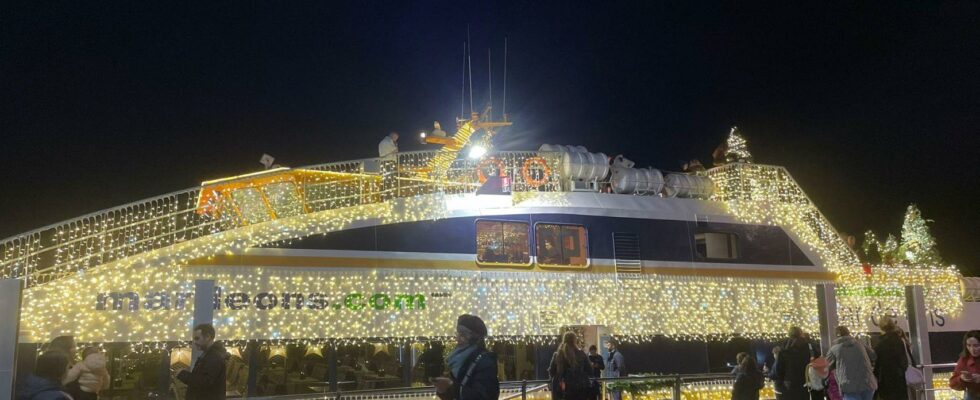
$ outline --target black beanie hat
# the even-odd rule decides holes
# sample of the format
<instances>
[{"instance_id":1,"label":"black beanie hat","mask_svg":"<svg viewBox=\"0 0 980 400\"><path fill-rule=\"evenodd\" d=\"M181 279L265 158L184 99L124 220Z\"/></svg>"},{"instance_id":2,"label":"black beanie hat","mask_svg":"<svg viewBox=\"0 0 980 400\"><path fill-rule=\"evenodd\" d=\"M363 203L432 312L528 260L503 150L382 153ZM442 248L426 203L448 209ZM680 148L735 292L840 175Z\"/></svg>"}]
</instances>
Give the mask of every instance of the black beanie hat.
<instances>
[{"instance_id":1,"label":"black beanie hat","mask_svg":"<svg viewBox=\"0 0 980 400\"><path fill-rule=\"evenodd\" d=\"M488 332L487 327L482 319L477 316L472 315L468 314L464 314L459 316L457 321L457 325L462 326L468 329L478 335L482 337L487 336Z\"/></svg>"}]
</instances>

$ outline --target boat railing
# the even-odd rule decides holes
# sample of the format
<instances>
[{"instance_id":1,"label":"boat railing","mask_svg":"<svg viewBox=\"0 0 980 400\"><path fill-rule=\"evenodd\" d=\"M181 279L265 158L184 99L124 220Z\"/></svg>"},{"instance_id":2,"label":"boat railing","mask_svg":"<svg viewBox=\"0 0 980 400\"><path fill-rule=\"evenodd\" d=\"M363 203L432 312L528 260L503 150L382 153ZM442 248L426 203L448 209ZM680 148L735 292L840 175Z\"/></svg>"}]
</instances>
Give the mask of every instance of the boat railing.
<instances>
[{"instance_id":1,"label":"boat railing","mask_svg":"<svg viewBox=\"0 0 980 400\"><path fill-rule=\"evenodd\" d=\"M88 214L0 240L0 278L22 278L28 287L40 284L100 265L124 260L203 237L247 226L303 214L381 203L394 199L431 194L455 194L475 192L487 178L498 176L504 179L512 192L560 191L559 158L556 153L525 151L495 152L479 159L450 158L447 165L435 165L440 156L438 151L400 152L395 160L388 161L372 158L314 165L245 176L165 194Z\"/></svg>"},{"instance_id":2,"label":"boat railing","mask_svg":"<svg viewBox=\"0 0 980 400\"><path fill-rule=\"evenodd\" d=\"M607 392L614 391L623 392L623 399L670 399L674 400L719 398L729 395L735 378L729 373L709 373L707 374L683 374L636 376L613 378L593 378L592 380L601 384ZM438 399L433 386L422 387L375 389L269 396L247 396L244 398L263 400L388 400L411 399ZM499 400L543 400L551 398L550 380L501 381ZM771 398L771 383L763 392L761 398Z\"/></svg>"}]
</instances>

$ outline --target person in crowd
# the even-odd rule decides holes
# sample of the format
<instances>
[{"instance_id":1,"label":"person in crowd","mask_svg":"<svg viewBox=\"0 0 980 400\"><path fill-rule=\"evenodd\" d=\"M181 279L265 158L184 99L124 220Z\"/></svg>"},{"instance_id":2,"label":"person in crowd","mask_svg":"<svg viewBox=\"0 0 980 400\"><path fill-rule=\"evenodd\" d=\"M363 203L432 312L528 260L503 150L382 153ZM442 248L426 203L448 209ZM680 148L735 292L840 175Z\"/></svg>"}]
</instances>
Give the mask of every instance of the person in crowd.
<instances>
[{"instance_id":1,"label":"person in crowd","mask_svg":"<svg viewBox=\"0 0 980 400\"><path fill-rule=\"evenodd\" d=\"M108 389L111 380L107 367L107 361L105 355L96 347L86 347L82 353L82 361L71 367L63 380L63 383L77 381L79 385L79 391L77 395L72 397L76 400L94 400L99 398L98 394L101 390Z\"/></svg>"},{"instance_id":2,"label":"person in crowd","mask_svg":"<svg viewBox=\"0 0 980 400\"><path fill-rule=\"evenodd\" d=\"M764 376L758 368L755 358L744 352L740 352L736 357L737 365L734 370L735 380L733 387L731 396L732 400L759 400L759 392L764 386Z\"/></svg>"},{"instance_id":3,"label":"person in crowd","mask_svg":"<svg viewBox=\"0 0 980 400\"><path fill-rule=\"evenodd\" d=\"M44 351L36 360L34 373L28 376L23 385L18 391L18 400L74 400L65 390L61 383L67 372L69 360L68 354L58 349Z\"/></svg>"},{"instance_id":4,"label":"person in crowd","mask_svg":"<svg viewBox=\"0 0 980 400\"><path fill-rule=\"evenodd\" d=\"M63 352L68 358L69 362L71 364L77 352L77 346L73 336L57 336L48 344L48 350L58 350Z\"/></svg>"},{"instance_id":5,"label":"person in crowd","mask_svg":"<svg viewBox=\"0 0 980 400\"><path fill-rule=\"evenodd\" d=\"M496 354L487 349L485 341L488 334L488 330L483 320L474 315L464 314L457 319L456 334L457 347L448 356L449 377L441 377L433 380L438 397L443 400L497 400L500 392L496 358Z\"/></svg>"},{"instance_id":6,"label":"person in crowd","mask_svg":"<svg viewBox=\"0 0 980 400\"><path fill-rule=\"evenodd\" d=\"M763 371L766 375L766 377L770 379L774 379L775 375L776 363L778 359L778 355L782 348L778 345L774 345L771 350L772 356L772 360L771 366L763 365Z\"/></svg>"},{"instance_id":7,"label":"person in crowd","mask_svg":"<svg viewBox=\"0 0 980 400\"><path fill-rule=\"evenodd\" d=\"M193 331L193 340L192 344L202 352L195 363L192 370L182 369L177 373L176 378L187 385L186 400L205 400L225 399L226 391L226 360L229 356L224 347L219 343L215 342L215 331L213 326L208 323L196 325Z\"/></svg>"},{"instance_id":8,"label":"person in crowd","mask_svg":"<svg viewBox=\"0 0 980 400\"><path fill-rule=\"evenodd\" d=\"M589 347L589 353L588 357L591 365L593 378L600 378L603 370L605 369L605 364L601 355L598 353L596 344ZM601 392L601 383L595 380L593 382L593 393L596 400L601 400L602 393Z\"/></svg>"},{"instance_id":9,"label":"person in crowd","mask_svg":"<svg viewBox=\"0 0 980 400\"><path fill-rule=\"evenodd\" d=\"M876 360L874 366L874 374L878 384L878 388L875 396L882 399L893 400L908 400L905 372L909 365L909 361L901 331L893 318L887 316L880 319L879 326L883 333L879 342L874 349Z\"/></svg>"},{"instance_id":10,"label":"person in crowd","mask_svg":"<svg viewBox=\"0 0 980 400\"><path fill-rule=\"evenodd\" d=\"M781 395L780 399L791 400L803 400L809 398L805 385L806 379L806 368L810 361L810 348L801 328L795 326L790 328L788 338L781 348L774 368L775 372L774 386Z\"/></svg>"},{"instance_id":11,"label":"person in crowd","mask_svg":"<svg viewBox=\"0 0 980 400\"><path fill-rule=\"evenodd\" d=\"M806 341L810 359L810 362L807 374L808 381L806 385L811 400L824 400L827 398L826 393L826 383L829 372L829 363L822 356L819 343L807 332L802 333Z\"/></svg>"},{"instance_id":12,"label":"person in crowd","mask_svg":"<svg viewBox=\"0 0 980 400\"><path fill-rule=\"evenodd\" d=\"M424 367L424 375L426 382L430 382L433 379L442 376L445 368L444 357L443 359L444 346L442 342L436 341L430 343L429 347L424 351L420 357L420 360Z\"/></svg>"},{"instance_id":13,"label":"person in crowd","mask_svg":"<svg viewBox=\"0 0 980 400\"><path fill-rule=\"evenodd\" d=\"M980 400L980 330L973 330L966 333L963 340L963 351L958 361L952 376L949 381L950 388L960 391L965 391L964 400Z\"/></svg>"},{"instance_id":14,"label":"person in crowd","mask_svg":"<svg viewBox=\"0 0 980 400\"><path fill-rule=\"evenodd\" d=\"M577 335L573 332L567 332L562 336L562 341L552 358L548 371L550 380L552 398L556 400L585 400L592 396L590 377L592 370L587 355L577 347Z\"/></svg>"},{"instance_id":15,"label":"person in crowd","mask_svg":"<svg viewBox=\"0 0 980 400\"><path fill-rule=\"evenodd\" d=\"M398 173L397 158L398 148L397 143L399 136L397 132L391 132L379 143L378 148L379 153L382 182L382 201L393 197L397 197L397 193L395 193L397 186L397 171Z\"/></svg>"},{"instance_id":16,"label":"person in crowd","mask_svg":"<svg viewBox=\"0 0 980 400\"><path fill-rule=\"evenodd\" d=\"M773 360L771 368L767 371L764 370L766 377L775 383L776 377L776 372L778 367L779 355L783 347L777 345L772 347ZM782 394L781 389L778 385L774 384L774 395L776 400L782 400Z\"/></svg>"},{"instance_id":17,"label":"person in crowd","mask_svg":"<svg viewBox=\"0 0 980 400\"><path fill-rule=\"evenodd\" d=\"M69 372L75 365L75 361L77 353L77 345L72 335L54 337L48 346L48 350L59 350L66 354L68 358L68 364ZM66 379L62 383L64 391L74 398L79 398L83 396L80 389L80 385L78 381L78 376L76 375L70 379Z\"/></svg>"},{"instance_id":18,"label":"person in crowd","mask_svg":"<svg viewBox=\"0 0 980 400\"><path fill-rule=\"evenodd\" d=\"M443 138L447 137L447 135L446 131L442 130L441 127L440 123L438 121L434 121L433 125L434 127L433 131L432 131L431 135L435 137L439 137Z\"/></svg>"},{"instance_id":19,"label":"person in crowd","mask_svg":"<svg viewBox=\"0 0 980 400\"><path fill-rule=\"evenodd\" d=\"M873 363L875 359L875 352L865 343L852 336L847 326L838 326L835 331L836 338L827 354L827 360L833 367L833 376L840 393L844 400L872 400L874 393L878 386L873 369Z\"/></svg>"},{"instance_id":20,"label":"person in crowd","mask_svg":"<svg viewBox=\"0 0 980 400\"><path fill-rule=\"evenodd\" d=\"M396 161L398 150L397 142L400 135L396 132L391 132L382 139L378 146L379 156L383 161Z\"/></svg>"},{"instance_id":21,"label":"person in crowd","mask_svg":"<svg viewBox=\"0 0 980 400\"><path fill-rule=\"evenodd\" d=\"M614 338L609 338L606 344L608 355L606 361L605 378L626 377L625 360L623 355L618 349L618 341ZM622 400L622 391L609 391L610 400Z\"/></svg>"}]
</instances>

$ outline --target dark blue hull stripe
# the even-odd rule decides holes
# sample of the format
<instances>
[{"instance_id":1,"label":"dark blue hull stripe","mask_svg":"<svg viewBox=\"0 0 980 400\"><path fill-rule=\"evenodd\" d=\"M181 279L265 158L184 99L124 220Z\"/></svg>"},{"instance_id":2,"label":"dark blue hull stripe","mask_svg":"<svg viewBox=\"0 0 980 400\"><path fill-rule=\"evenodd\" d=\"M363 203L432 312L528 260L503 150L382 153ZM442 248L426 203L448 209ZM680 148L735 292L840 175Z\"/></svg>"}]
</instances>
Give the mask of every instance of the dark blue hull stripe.
<instances>
[{"instance_id":1,"label":"dark blue hull stripe","mask_svg":"<svg viewBox=\"0 0 980 400\"><path fill-rule=\"evenodd\" d=\"M528 222L533 227L535 223L548 222L584 225L588 230L589 253L591 258L614 259L613 233L635 233L639 237L641 258L645 260L684 262L809 266L815 265L780 227L712 222L703 222L563 214L518 214L500 216L451 218L432 221L411 222L345 230L293 240L290 244L274 246L280 248L306 249L468 254L476 254L476 219ZM733 233L738 239L738 258L730 260L701 258L696 252L694 235L707 232ZM532 255L535 251L533 232L530 236Z\"/></svg>"}]
</instances>

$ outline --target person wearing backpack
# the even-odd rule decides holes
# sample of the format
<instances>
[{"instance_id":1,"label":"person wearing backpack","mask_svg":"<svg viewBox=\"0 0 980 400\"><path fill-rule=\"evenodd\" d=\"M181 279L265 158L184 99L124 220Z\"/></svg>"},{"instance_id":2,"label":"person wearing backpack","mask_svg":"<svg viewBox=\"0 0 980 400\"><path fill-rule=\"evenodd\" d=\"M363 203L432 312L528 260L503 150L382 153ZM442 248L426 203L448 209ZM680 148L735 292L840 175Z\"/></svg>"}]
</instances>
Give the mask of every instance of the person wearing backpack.
<instances>
[{"instance_id":1,"label":"person wearing backpack","mask_svg":"<svg viewBox=\"0 0 980 400\"><path fill-rule=\"evenodd\" d=\"M587 355L577 347L577 335L573 332L566 332L562 338L562 342L553 356L548 370L551 382L552 400L587 400L591 398L593 393L590 378L592 368Z\"/></svg>"},{"instance_id":2,"label":"person wearing backpack","mask_svg":"<svg viewBox=\"0 0 980 400\"><path fill-rule=\"evenodd\" d=\"M736 360L738 364L735 369L735 380L732 391L731 400L759 400L759 392L764 386L764 375L759 371L756 360L747 353L743 352L737 355Z\"/></svg>"},{"instance_id":3,"label":"person wearing backpack","mask_svg":"<svg viewBox=\"0 0 980 400\"><path fill-rule=\"evenodd\" d=\"M874 393L878 386L874 376L872 364L875 359L875 353L868 345L852 336L846 326L838 326L835 332L837 336L827 354L827 360L833 367L834 377L844 400L872 400Z\"/></svg>"}]
</instances>

